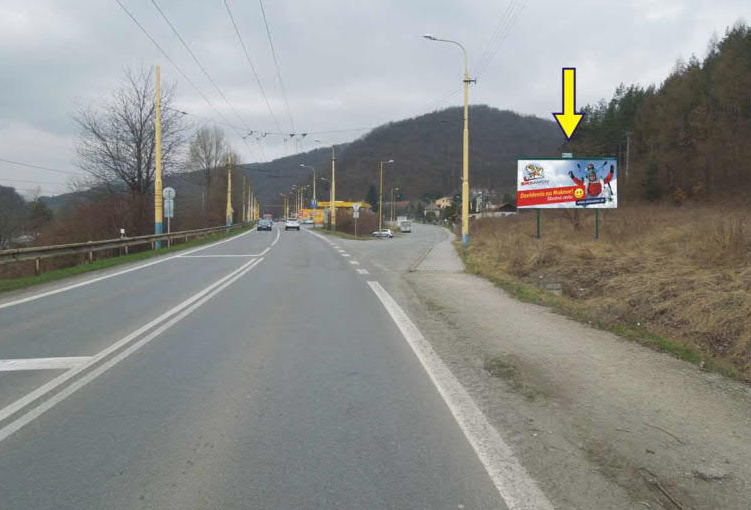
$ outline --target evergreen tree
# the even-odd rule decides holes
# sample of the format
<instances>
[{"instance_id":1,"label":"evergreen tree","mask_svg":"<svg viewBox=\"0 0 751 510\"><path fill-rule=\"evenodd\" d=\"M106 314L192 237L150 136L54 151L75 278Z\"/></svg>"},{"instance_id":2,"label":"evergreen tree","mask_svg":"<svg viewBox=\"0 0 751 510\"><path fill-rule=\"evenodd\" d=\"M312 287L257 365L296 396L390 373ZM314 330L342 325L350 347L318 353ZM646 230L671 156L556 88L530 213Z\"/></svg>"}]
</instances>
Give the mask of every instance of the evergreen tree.
<instances>
[{"instance_id":1,"label":"evergreen tree","mask_svg":"<svg viewBox=\"0 0 751 510\"><path fill-rule=\"evenodd\" d=\"M367 192L366 201L371 205L371 209L374 213L378 213L379 199L378 194L374 185L370 185Z\"/></svg>"}]
</instances>

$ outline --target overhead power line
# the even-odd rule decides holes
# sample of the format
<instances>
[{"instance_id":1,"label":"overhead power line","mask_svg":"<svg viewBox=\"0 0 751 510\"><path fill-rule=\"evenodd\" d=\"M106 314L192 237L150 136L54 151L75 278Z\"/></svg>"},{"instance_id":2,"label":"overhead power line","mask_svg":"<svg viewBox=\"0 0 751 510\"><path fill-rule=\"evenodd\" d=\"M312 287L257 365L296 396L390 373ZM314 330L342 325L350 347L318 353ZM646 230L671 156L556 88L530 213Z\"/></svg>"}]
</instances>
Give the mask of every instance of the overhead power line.
<instances>
[{"instance_id":1,"label":"overhead power line","mask_svg":"<svg viewBox=\"0 0 751 510\"><path fill-rule=\"evenodd\" d=\"M175 68L178 72L186 81L201 97L217 114L219 117L229 125L231 125L225 117L195 84L182 70L169 55L146 29L124 5L121 0L114 0L128 16L140 29L149 39L160 52ZM236 134L242 138L242 134L236 129L235 130Z\"/></svg>"},{"instance_id":2,"label":"overhead power line","mask_svg":"<svg viewBox=\"0 0 751 510\"><path fill-rule=\"evenodd\" d=\"M36 184L55 185L66 186L69 184L65 182L59 182L39 180L16 179L0 177L0 182L11 182L29 184Z\"/></svg>"},{"instance_id":3,"label":"overhead power line","mask_svg":"<svg viewBox=\"0 0 751 510\"><path fill-rule=\"evenodd\" d=\"M527 4L527 0L522 0L515 3L511 3L504 16L505 22L502 20L478 63L475 78L479 77L487 68L505 41L521 15Z\"/></svg>"},{"instance_id":4,"label":"overhead power line","mask_svg":"<svg viewBox=\"0 0 751 510\"><path fill-rule=\"evenodd\" d=\"M224 4L233 26L236 34L241 45L246 59L251 69L256 82L263 97L271 116L278 131L281 133L282 129L274 113L263 86L254 64L253 63L245 43L242 37L235 19L227 0L223 0Z\"/></svg>"},{"instance_id":5,"label":"overhead power line","mask_svg":"<svg viewBox=\"0 0 751 510\"><path fill-rule=\"evenodd\" d=\"M277 77L279 81L288 116L292 131L296 131L296 130L289 103L285 85L281 75L280 66L272 38L264 7L263 0L259 0L260 7L268 39L276 71Z\"/></svg>"},{"instance_id":6,"label":"overhead power line","mask_svg":"<svg viewBox=\"0 0 751 510\"><path fill-rule=\"evenodd\" d=\"M64 174L71 175L76 175L83 176L84 174L80 172L74 171L69 171L52 168L28 163L21 162L0 158L0 162L37 169L51 172Z\"/></svg>"},{"instance_id":7,"label":"overhead power line","mask_svg":"<svg viewBox=\"0 0 751 510\"><path fill-rule=\"evenodd\" d=\"M215 81L208 72L172 23L157 3L156 0L151 0L154 6L190 55L194 61L225 102L234 113L240 121L248 130L250 129Z\"/></svg>"}]
</instances>

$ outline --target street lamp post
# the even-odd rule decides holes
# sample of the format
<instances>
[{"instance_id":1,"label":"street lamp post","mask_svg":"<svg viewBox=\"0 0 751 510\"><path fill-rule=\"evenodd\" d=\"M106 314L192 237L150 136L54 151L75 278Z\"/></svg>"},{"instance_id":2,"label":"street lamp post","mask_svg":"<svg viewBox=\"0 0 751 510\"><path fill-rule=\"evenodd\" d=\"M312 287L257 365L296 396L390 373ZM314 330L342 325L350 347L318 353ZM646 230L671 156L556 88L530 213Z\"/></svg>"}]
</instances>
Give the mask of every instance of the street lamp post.
<instances>
[{"instance_id":1,"label":"street lamp post","mask_svg":"<svg viewBox=\"0 0 751 510\"><path fill-rule=\"evenodd\" d=\"M314 167L303 164L300 164L300 166L312 170L313 174L313 198L312 200L314 212L313 215L314 221L313 228L315 228L315 219L317 216L317 206L316 183L316 170Z\"/></svg>"},{"instance_id":2,"label":"street lamp post","mask_svg":"<svg viewBox=\"0 0 751 510\"><path fill-rule=\"evenodd\" d=\"M399 191L399 187L393 187L391 190L391 215L390 215L392 226L395 221L396 217L395 212L395 191Z\"/></svg>"},{"instance_id":3,"label":"street lamp post","mask_svg":"<svg viewBox=\"0 0 751 510\"><path fill-rule=\"evenodd\" d=\"M382 220L383 198L383 164L390 164L395 163L393 159L386 161L380 161L379 165L380 167L380 180L379 203L379 229L378 227L379 233L382 229Z\"/></svg>"},{"instance_id":4,"label":"street lamp post","mask_svg":"<svg viewBox=\"0 0 751 510\"><path fill-rule=\"evenodd\" d=\"M465 248L469 246L469 124L468 122L469 84L474 81L470 79L469 72L469 61L467 52L463 45L456 41L438 38L431 35L427 34L422 37L428 40L453 44L457 46L462 50L464 57L464 74L463 78L464 90L464 116L463 145L463 168L462 191L462 244Z\"/></svg>"}]
</instances>

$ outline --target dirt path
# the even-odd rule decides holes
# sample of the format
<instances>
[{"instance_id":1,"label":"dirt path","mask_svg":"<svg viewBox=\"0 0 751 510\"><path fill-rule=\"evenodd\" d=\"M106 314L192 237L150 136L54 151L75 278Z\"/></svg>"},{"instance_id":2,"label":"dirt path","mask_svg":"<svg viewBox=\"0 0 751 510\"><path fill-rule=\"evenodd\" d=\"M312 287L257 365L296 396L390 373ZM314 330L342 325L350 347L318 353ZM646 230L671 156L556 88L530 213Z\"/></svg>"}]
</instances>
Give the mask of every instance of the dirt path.
<instances>
[{"instance_id":1,"label":"dirt path","mask_svg":"<svg viewBox=\"0 0 751 510\"><path fill-rule=\"evenodd\" d=\"M518 302L483 279L460 272L447 238L410 272L403 273L399 287L402 299L424 334L509 443L556 508L597 510L633 508L702 509L750 509L751 505L751 391L750 387L701 370L691 365L573 321L540 306Z\"/></svg>"}]
</instances>

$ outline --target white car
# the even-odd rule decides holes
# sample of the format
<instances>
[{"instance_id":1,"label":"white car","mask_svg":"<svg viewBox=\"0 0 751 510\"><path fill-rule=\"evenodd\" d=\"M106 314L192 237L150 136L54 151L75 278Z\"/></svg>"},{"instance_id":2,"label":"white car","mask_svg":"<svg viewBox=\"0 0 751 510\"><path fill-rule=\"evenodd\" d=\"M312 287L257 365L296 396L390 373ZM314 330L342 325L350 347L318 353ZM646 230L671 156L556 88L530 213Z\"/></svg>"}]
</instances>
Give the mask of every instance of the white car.
<instances>
[{"instance_id":1,"label":"white car","mask_svg":"<svg viewBox=\"0 0 751 510\"><path fill-rule=\"evenodd\" d=\"M290 218L286 221L285 226L285 231L288 230L295 230L299 231L300 229L300 224L297 219Z\"/></svg>"},{"instance_id":2,"label":"white car","mask_svg":"<svg viewBox=\"0 0 751 510\"><path fill-rule=\"evenodd\" d=\"M393 238L394 234L392 230L390 229L385 229L378 231L374 231L372 234L373 237L386 238Z\"/></svg>"}]
</instances>

